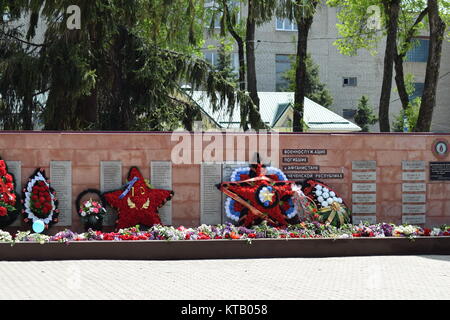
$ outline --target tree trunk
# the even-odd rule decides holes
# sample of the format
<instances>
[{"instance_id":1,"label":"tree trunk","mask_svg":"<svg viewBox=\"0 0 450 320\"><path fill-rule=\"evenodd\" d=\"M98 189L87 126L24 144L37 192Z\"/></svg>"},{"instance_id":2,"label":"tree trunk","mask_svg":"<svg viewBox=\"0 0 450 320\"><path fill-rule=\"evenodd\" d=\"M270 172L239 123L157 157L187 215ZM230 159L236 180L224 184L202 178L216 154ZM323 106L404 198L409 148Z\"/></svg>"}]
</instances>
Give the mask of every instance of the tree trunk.
<instances>
[{"instance_id":1,"label":"tree trunk","mask_svg":"<svg viewBox=\"0 0 450 320\"><path fill-rule=\"evenodd\" d=\"M309 16L297 16L296 21L298 26L298 30L296 72L295 98L294 103L293 126L293 132L303 132L304 104L305 99L307 74L306 66L308 38L309 32L313 22L314 14L310 14ZM317 5L317 1L310 5L314 6L312 12L315 12Z\"/></svg>"},{"instance_id":2,"label":"tree trunk","mask_svg":"<svg viewBox=\"0 0 450 320\"><path fill-rule=\"evenodd\" d=\"M379 112L380 132L390 132L389 111L392 87L393 74L394 58L397 52L396 47L398 28L398 20L400 8L400 0L384 0L383 2L386 14L388 17L388 22L386 46L384 62L384 68L383 81L379 107Z\"/></svg>"},{"instance_id":3,"label":"tree trunk","mask_svg":"<svg viewBox=\"0 0 450 320\"><path fill-rule=\"evenodd\" d=\"M228 31L235 40L237 44L238 49L239 65L239 89L242 91L246 91L246 60L245 45L244 41L235 29L232 23L230 14L229 13L229 9L226 1L221 1L225 12L224 13L227 18L226 22ZM249 129L248 124L248 109L241 104L240 112L241 116L241 125L245 132Z\"/></svg>"},{"instance_id":4,"label":"tree trunk","mask_svg":"<svg viewBox=\"0 0 450 320\"><path fill-rule=\"evenodd\" d=\"M249 113L249 120L253 130L257 130L261 129L265 127L263 123L259 112L260 108L260 100L258 95L257 82L256 69L255 46L255 41L256 23L254 9L254 1L258 0L248 0L248 13L246 33L246 49L247 71L247 87L250 96L256 108L250 108Z\"/></svg>"},{"instance_id":5,"label":"tree trunk","mask_svg":"<svg viewBox=\"0 0 450 320\"><path fill-rule=\"evenodd\" d=\"M22 129L25 130L33 130L33 122L32 118L33 108L33 98L31 94L32 93L28 93L26 97L24 97L23 106L21 111L22 125Z\"/></svg>"},{"instance_id":6,"label":"tree trunk","mask_svg":"<svg viewBox=\"0 0 450 320\"><path fill-rule=\"evenodd\" d=\"M417 26L424 18L428 13L428 6L420 13L415 22L408 31L399 51L396 45L395 64L395 68L396 74L395 78L398 91L400 99L402 104L402 107L405 111L409 106L409 96L407 92L405 81L403 63L409 47L413 38Z\"/></svg>"},{"instance_id":7,"label":"tree trunk","mask_svg":"<svg viewBox=\"0 0 450 320\"><path fill-rule=\"evenodd\" d=\"M446 30L446 25L439 15L439 7L436 0L428 0L430 35L429 55L427 65L424 88L418 120L415 130L417 132L427 132L431 131L431 126L433 113L436 103L436 93L439 80L439 73L440 69L442 48L445 30Z\"/></svg>"}]
</instances>

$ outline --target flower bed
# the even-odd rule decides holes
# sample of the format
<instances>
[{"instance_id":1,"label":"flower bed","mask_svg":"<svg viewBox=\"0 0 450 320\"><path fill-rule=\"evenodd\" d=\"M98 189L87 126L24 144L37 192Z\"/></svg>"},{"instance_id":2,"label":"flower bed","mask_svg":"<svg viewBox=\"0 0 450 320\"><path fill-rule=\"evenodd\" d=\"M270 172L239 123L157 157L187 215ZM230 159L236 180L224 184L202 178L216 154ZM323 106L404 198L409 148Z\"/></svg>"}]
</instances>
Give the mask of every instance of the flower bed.
<instances>
[{"instance_id":1,"label":"flower bed","mask_svg":"<svg viewBox=\"0 0 450 320\"><path fill-rule=\"evenodd\" d=\"M203 225L197 228L156 226L144 231L137 227L119 230L118 232L104 233L92 230L79 234L68 230L60 232L53 236L49 236L41 234L33 234L29 232L19 232L14 236L0 230L0 243L10 243L33 242L42 244L56 242L62 243L86 241L183 241L220 240L224 239L237 240L246 240L250 242L254 239L341 239L366 238L405 237L409 238L428 237L445 237L450 236L450 226L442 226L438 228L428 229L410 225L404 225L398 226L391 224L363 225L345 225L339 228L314 222L305 222L300 224L282 228L271 227L264 223L251 229L230 224L214 226Z\"/></svg>"}]
</instances>

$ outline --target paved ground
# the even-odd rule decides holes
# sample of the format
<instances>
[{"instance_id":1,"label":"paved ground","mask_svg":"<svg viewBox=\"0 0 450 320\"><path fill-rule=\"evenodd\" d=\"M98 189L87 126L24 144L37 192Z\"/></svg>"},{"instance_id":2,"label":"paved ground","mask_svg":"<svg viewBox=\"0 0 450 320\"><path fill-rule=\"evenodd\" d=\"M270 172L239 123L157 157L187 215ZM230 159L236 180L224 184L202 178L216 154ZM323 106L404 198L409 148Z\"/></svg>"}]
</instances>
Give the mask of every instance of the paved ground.
<instances>
[{"instance_id":1,"label":"paved ground","mask_svg":"<svg viewBox=\"0 0 450 320\"><path fill-rule=\"evenodd\" d=\"M189 299L232 299L246 300L299 299L450 299L450 256L395 256L393 257L360 257L309 259L220 260L192 261L74 261L52 262L0 262L0 299Z\"/></svg>"}]
</instances>

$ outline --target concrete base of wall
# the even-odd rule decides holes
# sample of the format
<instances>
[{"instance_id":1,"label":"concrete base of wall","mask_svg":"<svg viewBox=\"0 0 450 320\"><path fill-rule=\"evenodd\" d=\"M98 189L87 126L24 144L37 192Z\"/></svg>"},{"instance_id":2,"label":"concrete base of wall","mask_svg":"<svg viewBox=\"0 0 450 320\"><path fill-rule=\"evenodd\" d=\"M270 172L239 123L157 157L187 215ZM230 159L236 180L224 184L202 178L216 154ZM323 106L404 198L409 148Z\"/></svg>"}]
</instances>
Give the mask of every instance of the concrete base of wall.
<instances>
[{"instance_id":1,"label":"concrete base of wall","mask_svg":"<svg viewBox=\"0 0 450 320\"><path fill-rule=\"evenodd\" d=\"M350 239L295 239L287 240L269 239L253 240L250 245L247 241L235 240L181 241L166 242L162 241L85 242L76 242L68 244L54 243L45 244L29 243L19 243L12 246L8 244L0 244L0 261L34 261L57 260L180 260L203 259L238 259L261 258L325 257L384 255L450 255L450 238L435 237L412 239L404 238L372 238Z\"/></svg>"}]
</instances>

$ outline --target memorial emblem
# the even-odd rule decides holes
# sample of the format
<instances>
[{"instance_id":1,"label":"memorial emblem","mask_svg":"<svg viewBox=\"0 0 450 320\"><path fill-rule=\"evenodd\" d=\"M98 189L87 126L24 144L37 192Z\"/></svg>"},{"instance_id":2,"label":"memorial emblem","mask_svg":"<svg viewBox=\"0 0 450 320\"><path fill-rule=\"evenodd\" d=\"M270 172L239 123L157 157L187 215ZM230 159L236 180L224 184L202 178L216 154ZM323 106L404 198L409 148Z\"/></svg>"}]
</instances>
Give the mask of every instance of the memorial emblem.
<instances>
[{"instance_id":1,"label":"memorial emblem","mask_svg":"<svg viewBox=\"0 0 450 320\"><path fill-rule=\"evenodd\" d=\"M433 143L433 147L432 149L433 153L437 158L442 159L447 158L449 154L449 144L447 140L443 139L438 139Z\"/></svg>"}]
</instances>

